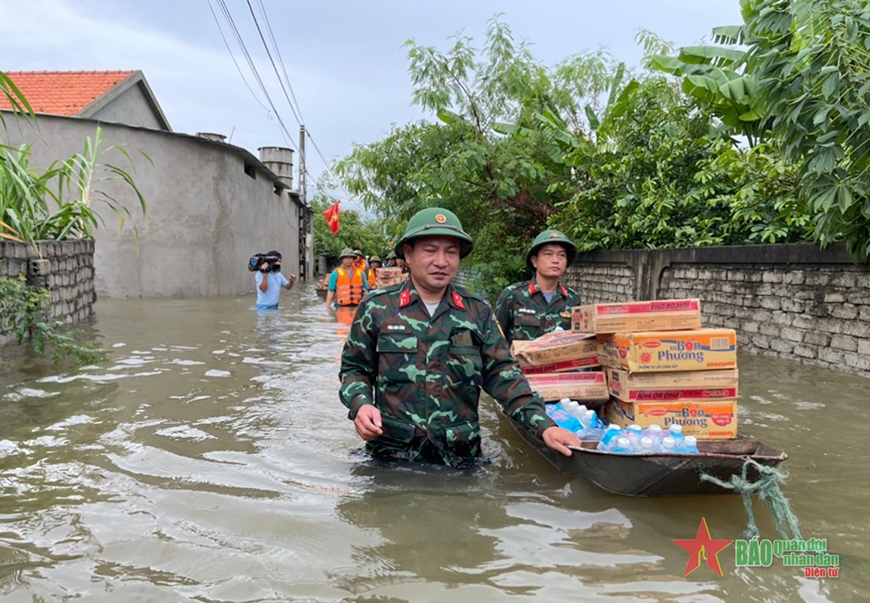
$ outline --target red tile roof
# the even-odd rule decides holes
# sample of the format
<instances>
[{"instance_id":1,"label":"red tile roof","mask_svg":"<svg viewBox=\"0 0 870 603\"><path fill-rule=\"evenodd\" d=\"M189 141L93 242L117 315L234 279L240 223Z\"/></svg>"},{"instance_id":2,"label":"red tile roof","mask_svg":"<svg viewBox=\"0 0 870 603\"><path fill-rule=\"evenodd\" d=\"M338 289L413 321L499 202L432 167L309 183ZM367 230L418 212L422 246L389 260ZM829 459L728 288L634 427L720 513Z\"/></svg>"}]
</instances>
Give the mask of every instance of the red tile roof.
<instances>
[{"instance_id":1,"label":"red tile roof","mask_svg":"<svg viewBox=\"0 0 870 603\"><path fill-rule=\"evenodd\" d=\"M74 116L96 99L135 72L131 71L32 71L28 72L5 72L23 94L30 104L34 112L58 115ZM0 92L0 110L12 108L5 95Z\"/></svg>"}]
</instances>

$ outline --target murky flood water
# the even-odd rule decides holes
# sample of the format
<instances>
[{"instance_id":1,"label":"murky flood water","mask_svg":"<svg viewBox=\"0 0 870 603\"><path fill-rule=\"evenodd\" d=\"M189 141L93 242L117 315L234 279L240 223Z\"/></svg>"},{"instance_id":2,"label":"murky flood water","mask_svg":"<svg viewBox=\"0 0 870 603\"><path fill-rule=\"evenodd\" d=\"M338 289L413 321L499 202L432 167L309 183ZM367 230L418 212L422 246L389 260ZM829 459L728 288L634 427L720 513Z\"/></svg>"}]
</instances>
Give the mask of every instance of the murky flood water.
<instances>
[{"instance_id":1,"label":"murky flood water","mask_svg":"<svg viewBox=\"0 0 870 603\"><path fill-rule=\"evenodd\" d=\"M607 494L583 480L567 478L530 450L487 400L482 415L487 463L471 471L371 464L359 451L361 445L337 397L339 352L348 327L326 312L311 287L284 293L281 310L258 314L252 311L252 298L98 302L95 332L112 359L105 365L60 371L15 346L0 351L0 589L4 601L384 601L388 602L611 601L866 601L870 590L870 418L870 380L779 360L741 356L741 430L790 453L788 495L806 537L827 538L828 550L840 555L840 578L804 579L802 568L784 568L778 559L769 567L735 569L733 545L719 555L724 577L704 565L684 578L688 555L671 540L693 538L704 516L714 538L738 539L747 519L739 496L633 499ZM763 538L777 538L766 510L755 502Z\"/></svg>"}]
</instances>

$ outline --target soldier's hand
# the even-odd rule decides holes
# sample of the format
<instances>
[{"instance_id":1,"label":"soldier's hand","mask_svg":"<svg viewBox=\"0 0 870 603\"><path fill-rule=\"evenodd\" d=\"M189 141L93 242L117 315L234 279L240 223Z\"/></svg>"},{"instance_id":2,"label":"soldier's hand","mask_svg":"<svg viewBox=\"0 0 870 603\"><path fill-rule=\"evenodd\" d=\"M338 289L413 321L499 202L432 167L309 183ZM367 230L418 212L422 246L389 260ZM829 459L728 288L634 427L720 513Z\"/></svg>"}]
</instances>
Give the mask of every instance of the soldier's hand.
<instances>
[{"instance_id":1,"label":"soldier's hand","mask_svg":"<svg viewBox=\"0 0 870 603\"><path fill-rule=\"evenodd\" d=\"M368 404L361 406L354 420L354 425L357 432L362 439L366 441L370 441L383 434L381 415L380 411L374 405Z\"/></svg>"},{"instance_id":2,"label":"soldier's hand","mask_svg":"<svg viewBox=\"0 0 870 603\"><path fill-rule=\"evenodd\" d=\"M571 456L572 452L569 446L580 448L582 443L575 434L565 429L554 426L545 430L542 435L542 439L548 447L561 453L566 456Z\"/></svg>"}]
</instances>

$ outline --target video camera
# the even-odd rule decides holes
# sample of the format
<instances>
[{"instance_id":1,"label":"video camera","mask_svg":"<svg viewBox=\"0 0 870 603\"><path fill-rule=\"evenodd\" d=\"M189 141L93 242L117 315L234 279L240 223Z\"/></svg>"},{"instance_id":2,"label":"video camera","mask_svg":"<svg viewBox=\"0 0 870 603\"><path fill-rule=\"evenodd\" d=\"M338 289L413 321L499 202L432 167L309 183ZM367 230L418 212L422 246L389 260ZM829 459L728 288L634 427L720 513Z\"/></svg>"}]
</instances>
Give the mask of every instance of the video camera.
<instances>
[{"instance_id":1,"label":"video camera","mask_svg":"<svg viewBox=\"0 0 870 603\"><path fill-rule=\"evenodd\" d=\"M264 265L268 267L268 271L280 271L280 265L276 266L275 262L282 259L281 254L276 252L270 252L266 254L260 253L255 254L249 259L248 270L252 272L261 271Z\"/></svg>"}]
</instances>

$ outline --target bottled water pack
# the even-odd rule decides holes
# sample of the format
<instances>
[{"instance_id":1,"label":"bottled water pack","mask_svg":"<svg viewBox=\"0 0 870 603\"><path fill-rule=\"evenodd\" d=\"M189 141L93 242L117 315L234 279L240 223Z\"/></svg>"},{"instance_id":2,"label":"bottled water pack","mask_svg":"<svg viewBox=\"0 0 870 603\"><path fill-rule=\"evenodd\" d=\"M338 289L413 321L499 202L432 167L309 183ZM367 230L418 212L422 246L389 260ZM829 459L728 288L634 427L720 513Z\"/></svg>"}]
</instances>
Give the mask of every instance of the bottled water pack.
<instances>
[{"instance_id":1,"label":"bottled water pack","mask_svg":"<svg viewBox=\"0 0 870 603\"><path fill-rule=\"evenodd\" d=\"M658 425L653 425L645 429L635 424L630 425L624 429L610 423L602 435L597 448L600 451L618 454L644 454L657 453L698 454L697 439L693 436L683 436L681 425L672 425L665 431Z\"/></svg>"}]
</instances>

